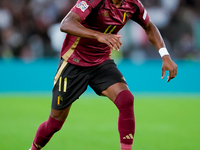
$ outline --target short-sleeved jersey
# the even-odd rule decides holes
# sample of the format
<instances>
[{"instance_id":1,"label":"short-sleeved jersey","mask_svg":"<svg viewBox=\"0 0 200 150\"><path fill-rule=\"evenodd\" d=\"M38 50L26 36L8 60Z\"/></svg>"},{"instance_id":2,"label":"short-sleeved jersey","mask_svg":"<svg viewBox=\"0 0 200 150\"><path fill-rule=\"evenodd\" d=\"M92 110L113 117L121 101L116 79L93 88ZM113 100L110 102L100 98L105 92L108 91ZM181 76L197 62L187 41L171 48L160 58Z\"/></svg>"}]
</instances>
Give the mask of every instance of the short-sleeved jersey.
<instances>
[{"instance_id":1,"label":"short-sleeved jersey","mask_svg":"<svg viewBox=\"0 0 200 150\"><path fill-rule=\"evenodd\" d=\"M124 26L129 19L133 20L141 25L145 25L149 22L149 18L148 14L139 0L123 0L122 4L118 9L112 2L112 0L97 0L78 0L74 7L71 10L79 15L81 19L81 23L84 27L92 29L100 32L105 33L117 34L120 29ZM75 65L82 66L94 66L100 64L106 60L110 59L110 55L111 51L110 47L106 44L102 43L95 39L86 38L73 36L74 35L67 34L62 47L61 52L61 57L70 63Z\"/></svg>"}]
</instances>

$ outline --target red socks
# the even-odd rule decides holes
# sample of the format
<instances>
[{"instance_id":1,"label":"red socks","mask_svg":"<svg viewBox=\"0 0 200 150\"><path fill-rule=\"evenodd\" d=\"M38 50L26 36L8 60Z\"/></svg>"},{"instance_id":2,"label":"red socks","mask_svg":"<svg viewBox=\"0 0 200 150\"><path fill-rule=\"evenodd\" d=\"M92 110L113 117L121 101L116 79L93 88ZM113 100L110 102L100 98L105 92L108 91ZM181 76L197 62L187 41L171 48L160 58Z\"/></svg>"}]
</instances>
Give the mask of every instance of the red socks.
<instances>
[{"instance_id":1,"label":"red socks","mask_svg":"<svg viewBox=\"0 0 200 150\"><path fill-rule=\"evenodd\" d=\"M130 91L128 90L124 90L118 94L114 102L115 106L116 105L119 110L118 129L120 136L121 150L131 150L135 131L135 121L133 107L134 98ZM40 149L46 145L53 135L56 132L60 130L64 122L65 121L60 121L55 119L50 116L49 115L49 119L41 124L38 129L32 145L31 150L36 150Z\"/></svg>"},{"instance_id":2,"label":"red socks","mask_svg":"<svg viewBox=\"0 0 200 150\"><path fill-rule=\"evenodd\" d=\"M130 150L132 149L132 145L135 131L135 120L133 108L134 98L130 91L129 90L125 90L121 92L117 95L117 96L114 102L115 104L119 110L118 127L118 129L120 136L121 150Z\"/></svg>"},{"instance_id":3,"label":"red socks","mask_svg":"<svg viewBox=\"0 0 200 150\"><path fill-rule=\"evenodd\" d=\"M60 121L55 119L50 116L49 115L49 119L41 124L38 129L32 145L31 150L36 150L40 149L46 145L53 135L54 133L60 130L64 122L65 121Z\"/></svg>"}]
</instances>

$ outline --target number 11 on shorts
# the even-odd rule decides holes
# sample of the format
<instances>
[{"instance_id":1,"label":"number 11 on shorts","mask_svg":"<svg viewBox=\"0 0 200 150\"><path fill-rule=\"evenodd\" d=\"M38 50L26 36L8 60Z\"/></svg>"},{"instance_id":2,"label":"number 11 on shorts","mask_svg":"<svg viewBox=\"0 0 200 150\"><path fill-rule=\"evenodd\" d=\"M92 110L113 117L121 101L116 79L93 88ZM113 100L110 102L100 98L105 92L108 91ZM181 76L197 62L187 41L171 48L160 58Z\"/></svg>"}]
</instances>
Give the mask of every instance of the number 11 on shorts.
<instances>
[{"instance_id":1,"label":"number 11 on shorts","mask_svg":"<svg viewBox=\"0 0 200 150\"><path fill-rule=\"evenodd\" d=\"M64 87L63 92L66 92L67 88L67 78L68 77L64 78Z\"/></svg>"},{"instance_id":2,"label":"number 11 on shorts","mask_svg":"<svg viewBox=\"0 0 200 150\"><path fill-rule=\"evenodd\" d=\"M65 77L64 80L63 92L66 92L67 88L67 77ZM62 77L60 77L59 80L59 91L61 91L62 81Z\"/></svg>"}]
</instances>

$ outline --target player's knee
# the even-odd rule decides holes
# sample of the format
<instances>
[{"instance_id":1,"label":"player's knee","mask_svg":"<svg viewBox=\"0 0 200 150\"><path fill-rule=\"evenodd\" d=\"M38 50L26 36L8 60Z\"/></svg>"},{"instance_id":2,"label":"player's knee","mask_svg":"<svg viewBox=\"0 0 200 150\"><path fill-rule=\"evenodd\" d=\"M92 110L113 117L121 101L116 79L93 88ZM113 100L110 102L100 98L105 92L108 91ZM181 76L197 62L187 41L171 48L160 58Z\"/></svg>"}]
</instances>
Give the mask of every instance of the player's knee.
<instances>
[{"instance_id":1,"label":"player's knee","mask_svg":"<svg viewBox=\"0 0 200 150\"><path fill-rule=\"evenodd\" d=\"M134 97L130 91L129 90L125 90L121 92L117 95L117 97L115 101L114 100L115 105L119 108L117 109L122 109L127 108L125 109L129 108L133 108L134 101Z\"/></svg>"}]
</instances>

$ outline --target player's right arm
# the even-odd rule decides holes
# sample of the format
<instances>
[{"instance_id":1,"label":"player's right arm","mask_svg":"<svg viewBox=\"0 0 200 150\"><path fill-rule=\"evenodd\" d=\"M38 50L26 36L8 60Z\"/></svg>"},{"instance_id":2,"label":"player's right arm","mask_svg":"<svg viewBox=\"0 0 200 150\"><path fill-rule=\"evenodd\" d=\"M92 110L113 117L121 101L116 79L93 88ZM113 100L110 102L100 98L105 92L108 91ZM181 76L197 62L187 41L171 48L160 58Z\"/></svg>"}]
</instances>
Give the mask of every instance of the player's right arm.
<instances>
[{"instance_id":1,"label":"player's right arm","mask_svg":"<svg viewBox=\"0 0 200 150\"><path fill-rule=\"evenodd\" d=\"M93 30L85 27L80 23L81 21L81 17L76 13L72 11L70 11L65 17L62 21L61 24L60 29L61 31L75 36L87 38L97 39L99 42L107 44L111 49L114 49L119 50L120 46L122 46L122 43L120 39L121 36L120 35L110 34L105 34L98 31Z\"/></svg>"}]
</instances>

